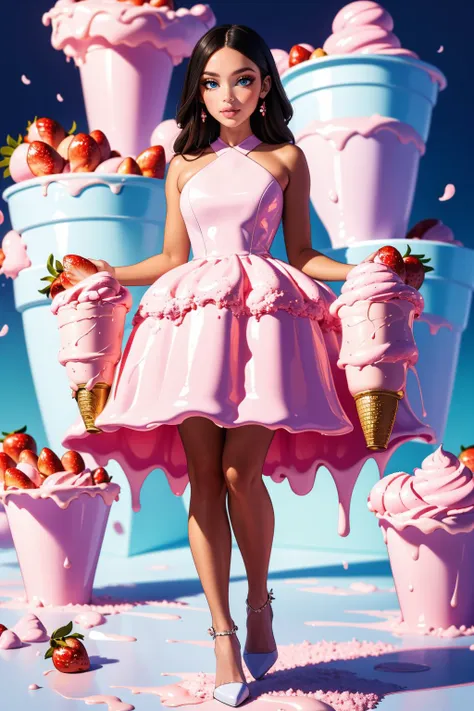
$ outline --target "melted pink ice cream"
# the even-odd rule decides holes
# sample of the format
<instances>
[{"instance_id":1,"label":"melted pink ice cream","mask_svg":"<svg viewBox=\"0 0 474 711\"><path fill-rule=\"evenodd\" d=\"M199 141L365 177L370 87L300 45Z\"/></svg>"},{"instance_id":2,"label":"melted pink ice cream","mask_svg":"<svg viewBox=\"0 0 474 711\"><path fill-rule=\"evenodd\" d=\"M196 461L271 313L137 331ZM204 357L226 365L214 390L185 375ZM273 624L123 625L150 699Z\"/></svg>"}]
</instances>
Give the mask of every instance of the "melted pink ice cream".
<instances>
[{"instance_id":1,"label":"melted pink ice cream","mask_svg":"<svg viewBox=\"0 0 474 711\"><path fill-rule=\"evenodd\" d=\"M72 57L77 65L82 62L89 46L101 47L123 45L134 47L148 43L158 49L165 49L175 66L181 63L183 59L190 56L197 41L209 29L215 25L216 19L210 7L204 4L196 4L190 9L180 8L175 11L167 7L153 7L148 3L141 6L135 6L115 0L86 0L80 3L73 0L58 0L55 6L42 16L44 26L52 25L52 44L55 49L63 50L67 57Z\"/></svg>"},{"instance_id":2,"label":"melted pink ice cream","mask_svg":"<svg viewBox=\"0 0 474 711\"><path fill-rule=\"evenodd\" d=\"M428 533L438 528L455 531L474 530L474 474L453 454L446 451L441 447L424 459L420 468L416 468L413 475L403 472L398 472L385 477L375 484L369 495L368 508L380 518L385 518L398 527L415 526Z\"/></svg>"},{"instance_id":3,"label":"melted pink ice cream","mask_svg":"<svg viewBox=\"0 0 474 711\"><path fill-rule=\"evenodd\" d=\"M13 630L7 629L0 636L0 650L15 649L22 647L22 642L18 636Z\"/></svg>"},{"instance_id":4,"label":"melted pink ice cream","mask_svg":"<svg viewBox=\"0 0 474 711\"><path fill-rule=\"evenodd\" d=\"M418 352L413 335L413 321L422 311L424 303L421 294L415 289L405 284L399 276L386 265L365 261L351 270L338 298L330 307L331 314L342 318L342 343L337 364L339 368L345 369L349 389L352 395L369 390L405 391L407 368L414 366L418 358Z\"/></svg>"},{"instance_id":5,"label":"melted pink ice cream","mask_svg":"<svg viewBox=\"0 0 474 711\"><path fill-rule=\"evenodd\" d=\"M361 0L348 4L337 13L332 26L333 33L325 42L323 48L328 55L343 54L383 54L402 55L417 58L418 56L412 51L402 48L400 41L392 32L394 25L391 15L377 3L369 0Z\"/></svg>"},{"instance_id":6,"label":"melted pink ice cream","mask_svg":"<svg viewBox=\"0 0 474 711\"><path fill-rule=\"evenodd\" d=\"M130 310L133 300L129 291L107 272L99 272L86 278L73 287L57 294L51 306L51 311L58 317L61 347L59 353L59 362L66 367L70 386L75 391L79 385L85 385L89 389L99 382L111 385L116 365L120 358L126 313Z\"/></svg>"},{"instance_id":7,"label":"melted pink ice cream","mask_svg":"<svg viewBox=\"0 0 474 711\"><path fill-rule=\"evenodd\" d=\"M94 486L94 484L90 470L86 468L84 471L79 474L75 474L72 472L64 471L53 474L47 477L42 485L43 491L50 491L59 487L83 487Z\"/></svg>"},{"instance_id":8,"label":"melted pink ice cream","mask_svg":"<svg viewBox=\"0 0 474 711\"><path fill-rule=\"evenodd\" d=\"M462 242L455 240L453 231L450 227L444 224L441 220L437 220L437 222L423 232L422 237L423 240L430 240L439 242L448 243L458 246L463 246Z\"/></svg>"},{"instance_id":9,"label":"melted pink ice cream","mask_svg":"<svg viewBox=\"0 0 474 711\"><path fill-rule=\"evenodd\" d=\"M27 254L27 246L22 240L21 235L12 229L11 231L7 232L2 241L1 246L5 256L3 263L0 268L0 273L12 279L16 279L20 271L31 266L31 262Z\"/></svg>"},{"instance_id":10,"label":"melted pink ice cream","mask_svg":"<svg viewBox=\"0 0 474 711\"><path fill-rule=\"evenodd\" d=\"M18 621L14 627L14 631L23 642L32 643L37 643L49 641L49 636L45 627L39 618L34 613L28 613Z\"/></svg>"}]
</instances>

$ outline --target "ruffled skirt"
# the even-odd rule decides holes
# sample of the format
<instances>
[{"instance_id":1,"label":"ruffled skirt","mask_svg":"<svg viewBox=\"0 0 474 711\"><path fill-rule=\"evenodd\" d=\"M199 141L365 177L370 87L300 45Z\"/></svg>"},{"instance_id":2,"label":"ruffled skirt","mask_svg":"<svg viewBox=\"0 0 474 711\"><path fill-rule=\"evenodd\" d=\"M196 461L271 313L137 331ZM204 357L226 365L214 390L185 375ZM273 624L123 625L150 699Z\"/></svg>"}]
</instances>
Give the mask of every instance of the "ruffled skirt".
<instances>
[{"instance_id":1,"label":"ruffled skirt","mask_svg":"<svg viewBox=\"0 0 474 711\"><path fill-rule=\"evenodd\" d=\"M334 476L343 510L340 532L347 532L347 510L353 486L366 459L374 456L381 468L399 444L415 437L433 441L433 431L416 418L405 397L400 404L388 452L374 453L367 450L353 400L348 390L345 375L336 365L340 348L340 321L329 314L329 306L336 296L326 285L316 282L292 266L266 255L234 255L213 259L195 259L161 276L144 295L134 319L134 326L119 363L107 405L96 421L103 434L87 434L80 417L65 435L63 446L91 454L98 464L105 466L110 458L119 461L131 484L133 509L139 508L139 490L148 473L155 468L164 470L173 493L181 496L188 482L186 458L177 425L190 416L204 416L223 428L259 424L275 431L262 472L277 481L288 479L292 490L301 496L312 489L317 469L324 464Z\"/></svg>"}]
</instances>

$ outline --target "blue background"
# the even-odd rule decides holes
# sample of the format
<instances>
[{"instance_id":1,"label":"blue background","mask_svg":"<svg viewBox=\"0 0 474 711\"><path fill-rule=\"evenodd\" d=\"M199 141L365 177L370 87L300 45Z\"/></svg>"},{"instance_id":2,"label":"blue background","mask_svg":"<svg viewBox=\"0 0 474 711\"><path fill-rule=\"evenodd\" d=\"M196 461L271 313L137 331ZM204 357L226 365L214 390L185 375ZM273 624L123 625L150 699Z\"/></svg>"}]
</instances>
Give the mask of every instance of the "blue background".
<instances>
[{"instance_id":1,"label":"blue background","mask_svg":"<svg viewBox=\"0 0 474 711\"><path fill-rule=\"evenodd\" d=\"M447 75L448 87L440 96L435 110L426 154L421 161L418 184L410 224L427 217L437 217L450 226L465 245L474 249L474 237L471 229L473 68L471 45L473 10L467 0L452 0L435 5L431 0L412 0L408 2L383 2L394 18L395 32L404 46L417 52L422 59L438 66ZM87 130L87 126L78 71L72 63L67 64L63 53L53 50L50 43L51 30L42 26L41 16L51 5L50 0L16 0L2 5L2 42L0 58L2 69L2 109L0 117L0 138L24 132L27 121L41 115L52 116L68 129L76 119L79 130ZM319 3L294 0L290 3L236 0L214 0L211 4L219 24L238 23L249 25L262 34L270 48L290 49L295 43L306 42L320 47L331 31L332 20L344 2L328 0ZM12 292L12 281L0 275L0 328L6 322L10 328L8 335L0 340L0 430L10 430L26 425L42 447L46 442L29 368L20 316L15 310ZM474 359L474 315L464 336L450 416L444 441L445 447L457 453L461 444L468 445L474 442L473 408L474 380L471 370ZM186 61L174 70L164 118L174 118L186 68ZM445 185L450 182L456 185L456 194L451 201L438 202ZM2 202L0 206L5 211L5 222L0 229L1 237L9 228L6 204ZM21 74L26 74L32 82L28 87L21 82ZM0 180L1 191L11 184L10 180ZM178 6L191 7L195 2L178 1ZM54 382L51 386L51 407L54 407ZM64 96L63 104L56 101L57 92ZM436 52L440 45L445 47L444 53ZM330 246L314 244L316 248Z\"/></svg>"}]
</instances>

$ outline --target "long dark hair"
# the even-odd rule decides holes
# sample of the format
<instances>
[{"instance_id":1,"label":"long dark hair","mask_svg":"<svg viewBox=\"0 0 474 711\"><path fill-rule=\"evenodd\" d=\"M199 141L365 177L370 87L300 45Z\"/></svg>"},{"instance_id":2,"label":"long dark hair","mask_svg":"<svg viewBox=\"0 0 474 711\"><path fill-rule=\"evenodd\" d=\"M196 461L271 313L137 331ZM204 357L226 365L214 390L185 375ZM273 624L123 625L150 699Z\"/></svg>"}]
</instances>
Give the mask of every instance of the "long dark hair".
<instances>
[{"instance_id":1,"label":"long dark hair","mask_svg":"<svg viewBox=\"0 0 474 711\"><path fill-rule=\"evenodd\" d=\"M268 74L271 78L271 87L265 98L266 110L265 117L259 112L261 101L250 118L251 131L264 143L277 144L295 141L293 134L287 125L293 115L292 106L283 88L272 53L259 34L247 26L226 24L211 29L200 39L194 48L188 65L180 102L177 110L176 121L183 128L175 141L173 147L174 152L181 154L198 151L205 148L220 136L220 122L208 114L206 122L201 121L202 101L200 91L201 76L209 59L215 52L224 47L229 47L241 53L257 65L260 71L262 82Z\"/></svg>"}]
</instances>

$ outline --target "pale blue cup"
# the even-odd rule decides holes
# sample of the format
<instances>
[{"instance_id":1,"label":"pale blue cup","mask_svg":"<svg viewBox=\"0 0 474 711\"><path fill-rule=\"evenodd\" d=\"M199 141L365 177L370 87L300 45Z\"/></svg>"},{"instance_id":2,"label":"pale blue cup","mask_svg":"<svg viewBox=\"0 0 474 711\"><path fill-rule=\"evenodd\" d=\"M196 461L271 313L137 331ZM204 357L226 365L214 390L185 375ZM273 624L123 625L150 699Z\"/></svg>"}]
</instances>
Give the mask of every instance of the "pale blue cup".
<instances>
[{"instance_id":1,"label":"pale blue cup","mask_svg":"<svg viewBox=\"0 0 474 711\"><path fill-rule=\"evenodd\" d=\"M93 176L108 184L92 183L75 196L70 194L68 186L78 185L78 179L91 180L91 174L63 174L56 183L49 177L25 181L8 188L2 195L8 203L13 228L22 235L32 265L20 273L14 284L15 307L21 312L29 360L42 418L50 447L58 453L63 451L61 442L66 430L79 416L77 404L71 396L65 369L58 361L59 335L55 316L50 312L51 300L37 291L45 285L40 279L47 274L46 261L51 252L59 261L69 252L96 259L104 259L115 266L135 263L161 251L166 210L165 205L164 181L139 176L107 175ZM141 496L142 510L136 514L132 512L129 485L118 463L111 461L106 469L122 487L120 502L114 502L102 550L123 555L131 555L176 544L187 540L187 515L182 501L171 493L163 471L154 472L145 482ZM131 332L131 322L145 287L131 287L133 306L127 316L124 338L124 344Z\"/></svg>"},{"instance_id":2,"label":"pale blue cup","mask_svg":"<svg viewBox=\"0 0 474 711\"><path fill-rule=\"evenodd\" d=\"M323 121L347 117L367 117L375 114L396 119L412 126L426 143L428 137L432 111L437 101L438 91L446 88L446 78L435 66L414 58L379 54L347 54L328 56L306 61L292 67L282 75L281 81L294 110L294 115L289 125L295 136L314 120Z\"/></svg>"}]
</instances>

